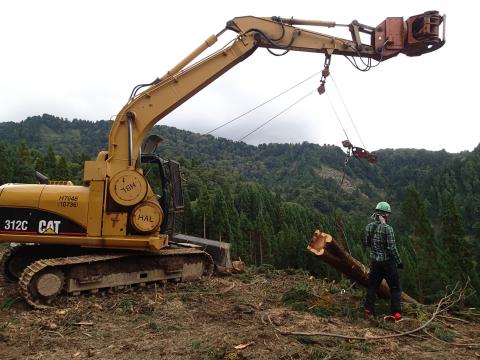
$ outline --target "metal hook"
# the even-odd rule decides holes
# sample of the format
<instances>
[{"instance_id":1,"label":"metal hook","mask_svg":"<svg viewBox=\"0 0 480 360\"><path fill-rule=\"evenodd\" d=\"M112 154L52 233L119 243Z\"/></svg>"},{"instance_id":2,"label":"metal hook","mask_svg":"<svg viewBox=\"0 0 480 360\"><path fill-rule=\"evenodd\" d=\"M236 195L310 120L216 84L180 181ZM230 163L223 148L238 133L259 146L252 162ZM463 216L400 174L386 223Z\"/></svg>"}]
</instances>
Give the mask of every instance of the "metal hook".
<instances>
[{"instance_id":1,"label":"metal hook","mask_svg":"<svg viewBox=\"0 0 480 360\"><path fill-rule=\"evenodd\" d=\"M329 68L331 61L331 57L330 53L325 55L324 68L322 72L322 76L320 82L320 84L317 90L320 95L322 95L325 91L325 85L326 79L330 74Z\"/></svg>"}]
</instances>

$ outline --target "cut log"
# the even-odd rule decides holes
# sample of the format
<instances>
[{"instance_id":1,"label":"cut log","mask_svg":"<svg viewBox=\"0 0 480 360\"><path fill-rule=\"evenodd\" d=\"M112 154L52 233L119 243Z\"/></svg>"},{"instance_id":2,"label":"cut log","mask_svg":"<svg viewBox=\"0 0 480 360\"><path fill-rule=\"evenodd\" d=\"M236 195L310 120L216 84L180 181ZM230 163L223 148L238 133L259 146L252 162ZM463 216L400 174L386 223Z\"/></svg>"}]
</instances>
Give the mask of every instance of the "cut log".
<instances>
[{"instance_id":1,"label":"cut log","mask_svg":"<svg viewBox=\"0 0 480 360\"><path fill-rule=\"evenodd\" d=\"M324 233L319 230L316 230L311 238L307 249L319 257L324 261L349 278L357 283L366 287L368 286L368 278L369 268L353 257L347 252L343 248L331 235ZM378 295L383 298L390 299L390 290L385 280L383 280L378 291ZM402 291L401 299L403 302L412 303L419 303L407 294Z\"/></svg>"}]
</instances>

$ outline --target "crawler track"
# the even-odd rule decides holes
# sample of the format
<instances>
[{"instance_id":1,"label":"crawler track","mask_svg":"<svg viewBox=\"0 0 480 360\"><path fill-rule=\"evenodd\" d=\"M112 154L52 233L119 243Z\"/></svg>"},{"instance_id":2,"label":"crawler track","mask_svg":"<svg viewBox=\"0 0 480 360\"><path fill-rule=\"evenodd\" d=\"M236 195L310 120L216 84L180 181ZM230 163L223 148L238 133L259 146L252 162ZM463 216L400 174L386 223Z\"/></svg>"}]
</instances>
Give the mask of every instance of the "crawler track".
<instances>
[{"instance_id":1,"label":"crawler track","mask_svg":"<svg viewBox=\"0 0 480 360\"><path fill-rule=\"evenodd\" d=\"M197 249L185 248L162 249L155 253L134 253L93 254L37 260L26 267L19 280L20 292L28 303L35 308L42 308L51 307L58 295L65 294L78 294L83 291L96 292L101 289L112 289L128 285L142 285L147 283L170 280L179 281L189 281L196 280L205 275L209 276L213 271L213 262L209 254Z\"/></svg>"},{"instance_id":2,"label":"crawler track","mask_svg":"<svg viewBox=\"0 0 480 360\"><path fill-rule=\"evenodd\" d=\"M32 280L43 271L50 268L59 269L63 272L66 267L78 264L88 264L96 262L104 261L122 257L121 255L99 255L97 256L87 255L82 256L51 259L39 260L33 263L26 268L19 279L19 284L20 292L28 303L35 308L47 308L54 298L42 298L36 291L32 291ZM62 291L64 290L64 286L62 286Z\"/></svg>"},{"instance_id":3,"label":"crawler track","mask_svg":"<svg viewBox=\"0 0 480 360\"><path fill-rule=\"evenodd\" d=\"M23 271L27 266L36 261L45 258L53 258L67 256L71 255L72 251L82 251L82 249L78 247L56 247L41 245L17 245L19 246L8 247L3 253L0 259L0 277L7 282L17 282Z\"/></svg>"}]
</instances>

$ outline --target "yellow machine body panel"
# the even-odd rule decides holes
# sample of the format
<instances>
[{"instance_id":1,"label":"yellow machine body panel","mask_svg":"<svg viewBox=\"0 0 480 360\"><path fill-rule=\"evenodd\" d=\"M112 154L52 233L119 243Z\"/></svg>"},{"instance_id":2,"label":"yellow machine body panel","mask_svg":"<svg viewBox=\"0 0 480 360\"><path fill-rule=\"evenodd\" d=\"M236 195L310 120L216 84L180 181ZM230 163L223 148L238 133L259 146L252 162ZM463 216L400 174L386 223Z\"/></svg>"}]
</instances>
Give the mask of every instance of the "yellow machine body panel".
<instances>
[{"instance_id":1,"label":"yellow machine body panel","mask_svg":"<svg viewBox=\"0 0 480 360\"><path fill-rule=\"evenodd\" d=\"M73 219L79 224L84 227L87 227L89 194L90 194L89 187L79 186L63 186L45 185L44 189L41 194L38 207L41 209L56 213L68 218Z\"/></svg>"},{"instance_id":2,"label":"yellow machine body panel","mask_svg":"<svg viewBox=\"0 0 480 360\"><path fill-rule=\"evenodd\" d=\"M40 196L43 190L46 185L28 184L6 184L1 186L0 201L1 206L30 207L37 208L39 203Z\"/></svg>"},{"instance_id":3,"label":"yellow machine body panel","mask_svg":"<svg viewBox=\"0 0 480 360\"><path fill-rule=\"evenodd\" d=\"M168 245L168 235L154 233L149 236L128 234L128 213L115 213L103 212L104 192L104 186L102 181L91 181L89 186L30 184L6 184L0 187L0 242L32 243L74 245L90 247L125 248L131 249L158 250Z\"/></svg>"},{"instance_id":4,"label":"yellow machine body panel","mask_svg":"<svg viewBox=\"0 0 480 360\"><path fill-rule=\"evenodd\" d=\"M2 186L2 191L0 194L0 206L7 208L11 207L37 209L57 214L70 219L75 219L75 222L83 227L87 227L87 221L89 194L89 188L82 186L60 185L21 184L7 184Z\"/></svg>"},{"instance_id":5,"label":"yellow machine body panel","mask_svg":"<svg viewBox=\"0 0 480 360\"><path fill-rule=\"evenodd\" d=\"M125 236L127 232L128 213L124 212L122 213L104 213L103 218L103 227L102 232L104 236Z\"/></svg>"},{"instance_id":6,"label":"yellow machine body panel","mask_svg":"<svg viewBox=\"0 0 480 360\"><path fill-rule=\"evenodd\" d=\"M66 185L22 184L6 184L0 187L0 235L9 235L10 241L15 241L11 236L24 235L38 235L86 236L87 217L88 213L89 187Z\"/></svg>"}]
</instances>

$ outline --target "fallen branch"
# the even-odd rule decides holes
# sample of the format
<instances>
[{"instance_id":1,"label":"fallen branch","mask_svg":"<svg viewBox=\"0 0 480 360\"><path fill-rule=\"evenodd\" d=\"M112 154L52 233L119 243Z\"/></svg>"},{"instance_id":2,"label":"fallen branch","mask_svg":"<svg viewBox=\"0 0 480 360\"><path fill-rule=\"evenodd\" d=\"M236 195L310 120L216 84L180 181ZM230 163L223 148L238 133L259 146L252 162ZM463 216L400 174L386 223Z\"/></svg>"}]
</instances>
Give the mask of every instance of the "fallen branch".
<instances>
[{"instance_id":1,"label":"fallen branch","mask_svg":"<svg viewBox=\"0 0 480 360\"><path fill-rule=\"evenodd\" d=\"M419 339L425 340L426 338L425 336L416 334L414 333L406 335L407 336ZM398 334L402 333L402 331L394 329L389 329L397 333Z\"/></svg>"},{"instance_id":2,"label":"fallen branch","mask_svg":"<svg viewBox=\"0 0 480 360\"><path fill-rule=\"evenodd\" d=\"M234 349L239 350L245 349L246 348L256 343L254 342L256 341L250 341L250 342L242 344L240 344L236 346L234 346Z\"/></svg>"},{"instance_id":3,"label":"fallen branch","mask_svg":"<svg viewBox=\"0 0 480 360\"><path fill-rule=\"evenodd\" d=\"M135 329L139 329L143 327L148 325L150 323L144 323L140 325L139 325L133 328Z\"/></svg>"},{"instance_id":4,"label":"fallen branch","mask_svg":"<svg viewBox=\"0 0 480 360\"><path fill-rule=\"evenodd\" d=\"M216 295L221 295L226 293L232 290L235 286L235 282L231 282L233 283L228 287L222 290L217 293L210 293Z\"/></svg>"},{"instance_id":5,"label":"fallen branch","mask_svg":"<svg viewBox=\"0 0 480 360\"><path fill-rule=\"evenodd\" d=\"M469 312L465 311L456 311L456 313L460 314L460 315L476 317L480 317L480 313Z\"/></svg>"},{"instance_id":6,"label":"fallen branch","mask_svg":"<svg viewBox=\"0 0 480 360\"><path fill-rule=\"evenodd\" d=\"M447 323L447 322L442 320L439 318L440 316L439 314L436 319L436 321L440 323L449 328L453 328L455 327L451 324Z\"/></svg>"},{"instance_id":7,"label":"fallen branch","mask_svg":"<svg viewBox=\"0 0 480 360\"><path fill-rule=\"evenodd\" d=\"M51 330L44 330L45 332L55 334L61 337L62 338L64 338L64 334L63 336L60 332Z\"/></svg>"},{"instance_id":8,"label":"fallen branch","mask_svg":"<svg viewBox=\"0 0 480 360\"><path fill-rule=\"evenodd\" d=\"M466 320L459 318L450 316L442 315L438 315L438 317L439 317L447 319L456 321L461 322L466 324L470 324L470 322Z\"/></svg>"},{"instance_id":9,"label":"fallen branch","mask_svg":"<svg viewBox=\"0 0 480 360\"><path fill-rule=\"evenodd\" d=\"M426 329L423 329L424 334L425 333L435 340L442 343L455 346L462 347L480 347L480 343L460 343L448 342L441 339L440 339L427 331Z\"/></svg>"},{"instance_id":10,"label":"fallen branch","mask_svg":"<svg viewBox=\"0 0 480 360\"><path fill-rule=\"evenodd\" d=\"M171 293L176 296L181 295L206 295L222 295L232 290L235 286L235 282L232 282L232 284L226 288L217 292L199 292L195 291L185 292L179 292Z\"/></svg>"},{"instance_id":11,"label":"fallen branch","mask_svg":"<svg viewBox=\"0 0 480 360\"><path fill-rule=\"evenodd\" d=\"M274 325L269 316L267 316L270 323L277 331L283 335L289 335L312 336L321 336L341 338L351 340L360 340L364 341L385 339L390 338L399 337L409 335L419 331L426 327L432 320L433 322L434 317L421 326L415 329L409 331L403 332L396 334L392 334L380 336L367 336L369 337L361 336L354 336L341 334L322 332L293 332L283 331L279 329Z\"/></svg>"},{"instance_id":12,"label":"fallen branch","mask_svg":"<svg viewBox=\"0 0 480 360\"><path fill-rule=\"evenodd\" d=\"M430 319L420 326L412 330L402 332L398 333L379 336L354 336L341 334L322 332L311 332L285 331L281 330L272 323L271 317L267 315L269 321L276 331L283 335L317 336L321 336L334 337L352 340L360 340L365 341L385 339L399 337L413 334L426 328L438 315L457 303L463 298L466 287L458 289L459 284L457 283L451 293L440 299ZM453 296L457 295L456 299L452 300Z\"/></svg>"}]
</instances>

